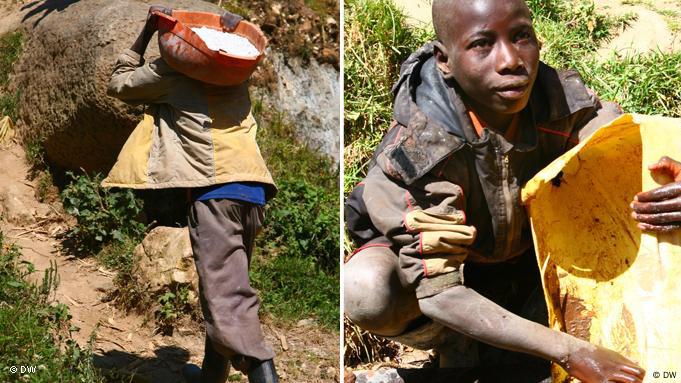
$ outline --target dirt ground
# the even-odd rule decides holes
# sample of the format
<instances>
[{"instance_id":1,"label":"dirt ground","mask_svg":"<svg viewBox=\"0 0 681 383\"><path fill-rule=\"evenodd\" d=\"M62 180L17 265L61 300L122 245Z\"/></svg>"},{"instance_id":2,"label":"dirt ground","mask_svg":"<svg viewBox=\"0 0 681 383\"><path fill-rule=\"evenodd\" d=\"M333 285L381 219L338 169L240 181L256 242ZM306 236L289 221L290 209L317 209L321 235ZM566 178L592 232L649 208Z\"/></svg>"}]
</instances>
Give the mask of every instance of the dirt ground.
<instances>
[{"instance_id":1,"label":"dirt ground","mask_svg":"<svg viewBox=\"0 0 681 383\"><path fill-rule=\"evenodd\" d=\"M173 336L158 335L153 322L146 322L143 315L122 312L111 304L102 301L113 286L114 273L104 268L91 258L64 253L57 236L68 228L70 221L62 211L59 203L43 204L35 199L37 185L30 179L23 149L20 145L14 144L0 151L0 197L15 198L28 215L10 222L6 219L0 220L0 229L10 241L22 248L23 258L36 266L35 279L39 279L52 262L56 262L60 279L54 300L68 305L72 317L72 324L81 329L72 335L79 345L86 346L90 337L94 336L93 348L95 365L105 368L115 368L125 373L136 374L135 382L183 382L178 372L186 362L200 364L203 353L203 332L200 323L187 323L175 331ZM302 321L297 324L285 324L272 317L265 317L263 321L266 337L277 353L276 365L283 382L333 382L339 380L338 357L338 334L321 329L310 321Z\"/></svg>"},{"instance_id":2,"label":"dirt ground","mask_svg":"<svg viewBox=\"0 0 681 383\"><path fill-rule=\"evenodd\" d=\"M616 36L604 46L599 48L598 53L599 57L606 57L614 51L622 55L643 53L656 50L666 52L679 51L681 47L681 1L675 0L598 0L595 1L597 8L604 13L615 15L633 14L636 18L627 26L617 31Z\"/></svg>"}]
</instances>

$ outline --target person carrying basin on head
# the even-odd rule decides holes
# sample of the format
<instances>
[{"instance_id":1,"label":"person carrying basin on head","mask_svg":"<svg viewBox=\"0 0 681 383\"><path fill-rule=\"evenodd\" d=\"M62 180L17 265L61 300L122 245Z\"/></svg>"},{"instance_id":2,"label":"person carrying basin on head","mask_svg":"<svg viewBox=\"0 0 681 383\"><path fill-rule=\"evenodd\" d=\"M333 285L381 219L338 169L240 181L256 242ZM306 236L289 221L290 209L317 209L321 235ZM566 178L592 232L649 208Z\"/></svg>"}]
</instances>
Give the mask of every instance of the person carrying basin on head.
<instances>
[{"instance_id":1,"label":"person carrying basin on head","mask_svg":"<svg viewBox=\"0 0 681 383\"><path fill-rule=\"evenodd\" d=\"M548 360L560 364L569 374L585 382L641 382L646 372L640 366L615 352L546 327L547 314L533 252L530 227L520 199L520 188L537 172L602 125L622 113L617 104L601 102L574 71L558 71L539 61L540 45L534 31L528 7L523 0L433 0L432 13L437 40L418 49L402 65L399 78L393 88L394 104L393 123L374 153L366 178L351 192L346 201L346 226L358 249L346 260L344 276L345 312L352 321L370 332L421 348L437 348L442 366L466 369L476 368L481 377L493 377L493 381L539 381L549 376ZM678 199L681 177L666 189L676 191L661 198L659 190L653 204L644 208L652 215L641 214L650 192L641 194L633 207L635 217L646 230L672 230L678 228L681 204L669 200ZM660 215L662 207L677 218ZM673 167L661 165L661 171L672 172Z\"/></svg>"},{"instance_id":2,"label":"person carrying basin on head","mask_svg":"<svg viewBox=\"0 0 681 383\"><path fill-rule=\"evenodd\" d=\"M263 206L277 191L256 142L257 124L252 114L247 82L231 86L217 86L196 80L171 68L162 58L146 63L143 58L147 46L158 25L159 13L173 15L170 8L151 6L144 28L132 46L118 56L108 87L108 94L130 104L147 104L144 118L130 136L103 185L144 189L186 188L189 196L188 224L193 254L199 277L200 299L206 330L205 353L202 366L186 365L182 372L187 382L220 383L227 381L230 364L247 374L250 382L278 382L273 360L275 354L264 339L258 316L259 302L256 292L249 284L248 271L255 238L263 224ZM224 29L232 32L242 20L240 16L225 12L220 20Z\"/></svg>"}]
</instances>

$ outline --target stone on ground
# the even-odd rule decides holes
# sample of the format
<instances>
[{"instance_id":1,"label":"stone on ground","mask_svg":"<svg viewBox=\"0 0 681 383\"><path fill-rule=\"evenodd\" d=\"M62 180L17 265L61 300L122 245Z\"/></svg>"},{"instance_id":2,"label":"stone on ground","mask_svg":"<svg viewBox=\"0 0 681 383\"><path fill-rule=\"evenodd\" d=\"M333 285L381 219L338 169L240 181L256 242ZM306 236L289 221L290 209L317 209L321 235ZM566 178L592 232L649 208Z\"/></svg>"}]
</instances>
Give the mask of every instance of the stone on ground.
<instances>
[{"instance_id":1,"label":"stone on ground","mask_svg":"<svg viewBox=\"0 0 681 383\"><path fill-rule=\"evenodd\" d=\"M198 292L198 278L194 264L189 236L187 228L165 227L161 226L153 229L135 249L133 255L139 259L138 265L141 279L148 285L152 294L164 291L166 287L176 284L190 284L194 292Z\"/></svg>"}]
</instances>

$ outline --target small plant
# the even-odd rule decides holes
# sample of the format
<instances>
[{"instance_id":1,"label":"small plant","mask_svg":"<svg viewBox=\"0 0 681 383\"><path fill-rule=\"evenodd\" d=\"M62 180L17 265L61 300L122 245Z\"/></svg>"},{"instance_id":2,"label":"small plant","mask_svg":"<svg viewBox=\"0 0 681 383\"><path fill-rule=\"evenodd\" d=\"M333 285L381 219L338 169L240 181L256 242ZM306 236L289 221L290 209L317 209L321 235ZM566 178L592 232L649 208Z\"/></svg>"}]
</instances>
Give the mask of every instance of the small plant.
<instances>
[{"instance_id":1,"label":"small plant","mask_svg":"<svg viewBox=\"0 0 681 383\"><path fill-rule=\"evenodd\" d=\"M171 335L178 319L188 316L192 316L197 317L197 313L193 306L190 297L190 287L187 285L174 285L169 288L169 290L159 296L157 300L159 307L156 313L156 321L161 333Z\"/></svg>"},{"instance_id":2,"label":"small plant","mask_svg":"<svg viewBox=\"0 0 681 383\"><path fill-rule=\"evenodd\" d=\"M33 138L31 138L24 140L24 147L26 155L26 161L28 165L32 167L37 169L45 167L45 151L43 143L37 139Z\"/></svg>"},{"instance_id":3,"label":"small plant","mask_svg":"<svg viewBox=\"0 0 681 383\"><path fill-rule=\"evenodd\" d=\"M18 94L5 94L0 91L0 116L9 116L12 121L16 121L17 117Z\"/></svg>"},{"instance_id":4,"label":"small plant","mask_svg":"<svg viewBox=\"0 0 681 383\"><path fill-rule=\"evenodd\" d=\"M47 169L38 172L37 177L36 198L41 202L49 202L53 200L58 196L58 190L53 184L53 179L50 171Z\"/></svg>"},{"instance_id":5,"label":"small plant","mask_svg":"<svg viewBox=\"0 0 681 383\"><path fill-rule=\"evenodd\" d=\"M10 33L0 36L0 87L5 87L8 83L10 74L12 71L12 66L21 53L22 48L23 36L22 32L18 31L16 32Z\"/></svg>"},{"instance_id":6,"label":"small plant","mask_svg":"<svg viewBox=\"0 0 681 383\"><path fill-rule=\"evenodd\" d=\"M142 209L142 203L130 189L108 189L100 186L102 177L98 174L92 177L85 174L76 177L72 172L67 172L67 176L71 177L72 181L61 193L63 204L66 211L77 219L78 224L67 233L67 238L74 241L78 251L87 251L98 252L104 244L114 241L123 243L128 238L138 239L145 233L145 225L136 220Z\"/></svg>"}]
</instances>

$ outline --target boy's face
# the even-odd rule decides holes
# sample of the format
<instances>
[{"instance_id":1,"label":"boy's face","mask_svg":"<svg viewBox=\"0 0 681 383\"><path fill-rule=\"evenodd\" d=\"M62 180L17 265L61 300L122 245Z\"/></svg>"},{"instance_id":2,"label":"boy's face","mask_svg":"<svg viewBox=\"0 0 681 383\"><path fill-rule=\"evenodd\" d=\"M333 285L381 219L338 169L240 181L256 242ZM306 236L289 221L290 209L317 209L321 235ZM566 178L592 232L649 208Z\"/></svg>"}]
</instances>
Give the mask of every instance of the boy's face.
<instances>
[{"instance_id":1,"label":"boy's face","mask_svg":"<svg viewBox=\"0 0 681 383\"><path fill-rule=\"evenodd\" d=\"M446 74L453 76L474 108L497 114L511 114L519 112L526 106L537 74L539 55L539 46L531 22L529 10L523 0L459 0L454 2L457 9L451 10L445 26L441 29L439 38L442 43L437 45L436 53L439 68Z\"/></svg>"}]
</instances>

